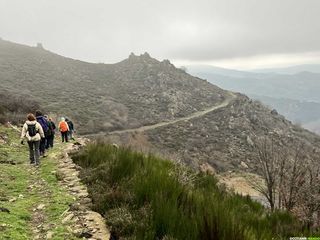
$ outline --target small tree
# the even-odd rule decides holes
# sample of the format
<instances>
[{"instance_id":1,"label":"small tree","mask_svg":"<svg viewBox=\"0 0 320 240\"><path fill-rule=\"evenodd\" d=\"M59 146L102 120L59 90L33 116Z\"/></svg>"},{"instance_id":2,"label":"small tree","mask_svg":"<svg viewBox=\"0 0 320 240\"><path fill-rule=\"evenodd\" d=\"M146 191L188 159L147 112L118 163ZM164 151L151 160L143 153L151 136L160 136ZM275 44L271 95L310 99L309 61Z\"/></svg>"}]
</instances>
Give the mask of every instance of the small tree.
<instances>
[{"instance_id":1,"label":"small tree","mask_svg":"<svg viewBox=\"0 0 320 240\"><path fill-rule=\"evenodd\" d=\"M273 139L269 139L265 137L256 141L255 145L259 167L262 176L265 182L264 186L255 182L253 185L263 196L265 196L270 206L271 212L276 208L283 208L295 214L300 220L304 221L307 227L310 228L317 225L319 228L320 222L320 162L314 158L316 154L312 154L311 150L308 146L301 144L292 152L290 153L288 149L276 147Z\"/></svg>"},{"instance_id":2,"label":"small tree","mask_svg":"<svg viewBox=\"0 0 320 240\"><path fill-rule=\"evenodd\" d=\"M302 216L299 217L305 222L308 229L309 229L313 226L320 227L320 170L320 165L319 161L313 161L308 164L307 170L305 176L305 181L299 193L298 200L298 209L301 209Z\"/></svg>"},{"instance_id":3,"label":"small tree","mask_svg":"<svg viewBox=\"0 0 320 240\"><path fill-rule=\"evenodd\" d=\"M265 137L256 141L255 146L258 156L258 164L263 178L265 182L265 186L260 186L262 185L254 182L254 188L262 194L267 200L269 204L272 212L274 210L276 202L276 193L278 189L280 172L281 168L279 164L280 160L278 152L275 148L274 144L273 139L269 140L269 139Z\"/></svg>"},{"instance_id":4,"label":"small tree","mask_svg":"<svg viewBox=\"0 0 320 240\"><path fill-rule=\"evenodd\" d=\"M307 171L308 165L305 149L303 145L300 145L295 151L293 157L288 157L286 161L282 163L283 172L281 176L281 182L279 185L279 194L281 199L281 203L287 211L292 211L296 204L298 200L299 192L305 181L305 175Z\"/></svg>"},{"instance_id":5,"label":"small tree","mask_svg":"<svg viewBox=\"0 0 320 240\"><path fill-rule=\"evenodd\" d=\"M276 147L274 140L265 137L256 141L255 146L258 158L258 165L262 176L265 182L265 186L261 186L261 184L254 183L254 187L264 196L266 197L272 211L276 208L283 208L290 211L293 209L297 202L300 189L304 182L304 176L307 170L306 157L303 145L296 148L293 156L291 156L287 148L282 148Z\"/></svg>"}]
</instances>

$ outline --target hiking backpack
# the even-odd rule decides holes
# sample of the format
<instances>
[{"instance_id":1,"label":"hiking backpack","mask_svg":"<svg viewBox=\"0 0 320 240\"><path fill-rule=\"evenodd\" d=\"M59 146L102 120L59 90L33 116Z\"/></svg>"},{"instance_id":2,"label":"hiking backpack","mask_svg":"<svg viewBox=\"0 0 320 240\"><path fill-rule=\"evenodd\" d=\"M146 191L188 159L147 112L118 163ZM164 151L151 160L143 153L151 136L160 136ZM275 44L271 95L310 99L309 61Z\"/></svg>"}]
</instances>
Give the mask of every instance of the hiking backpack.
<instances>
[{"instance_id":1,"label":"hiking backpack","mask_svg":"<svg viewBox=\"0 0 320 240\"><path fill-rule=\"evenodd\" d=\"M36 124L32 124L28 125L28 130L27 130L29 134L30 137L34 137L37 133L36 126Z\"/></svg>"}]
</instances>

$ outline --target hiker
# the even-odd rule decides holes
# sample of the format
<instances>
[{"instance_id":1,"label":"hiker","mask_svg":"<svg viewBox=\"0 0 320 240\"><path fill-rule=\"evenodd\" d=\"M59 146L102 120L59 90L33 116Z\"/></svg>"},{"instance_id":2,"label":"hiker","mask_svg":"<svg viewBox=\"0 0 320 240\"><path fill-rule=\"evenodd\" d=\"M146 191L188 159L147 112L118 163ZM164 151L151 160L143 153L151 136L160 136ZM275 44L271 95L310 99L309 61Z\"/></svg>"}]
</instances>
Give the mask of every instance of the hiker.
<instances>
[{"instance_id":1,"label":"hiker","mask_svg":"<svg viewBox=\"0 0 320 240\"><path fill-rule=\"evenodd\" d=\"M43 129L40 124L36 121L36 117L31 113L30 112L27 116L27 120L24 124L22 129L21 138L21 144L24 144L24 138L27 138L27 140L29 147L29 154L30 164L34 164L39 165L40 163L40 143L41 139L45 137Z\"/></svg>"},{"instance_id":2,"label":"hiker","mask_svg":"<svg viewBox=\"0 0 320 240\"><path fill-rule=\"evenodd\" d=\"M54 121L53 123L52 118L48 118L48 116L45 116L46 119L48 124L48 131L46 139L46 149L53 148L55 132L56 127Z\"/></svg>"},{"instance_id":3,"label":"hiker","mask_svg":"<svg viewBox=\"0 0 320 240\"><path fill-rule=\"evenodd\" d=\"M37 121L41 126L43 130L45 137L45 138L42 138L40 142L40 156L46 157L45 154L46 138L48 133L48 129L49 130L47 121L43 115L41 111L37 110L36 113L36 119Z\"/></svg>"},{"instance_id":4,"label":"hiker","mask_svg":"<svg viewBox=\"0 0 320 240\"><path fill-rule=\"evenodd\" d=\"M69 129L68 134L68 138L74 140L73 136L74 128L73 122L67 118L64 120L67 122Z\"/></svg>"},{"instance_id":5,"label":"hiker","mask_svg":"<svg viewBox=\"0 0 320 240\"><path fill-rule=\"evenodd\" d=\"M62 117L58 127L60 132L61 132L62 142L68 142L68 135L69 127L64 117Z\"/></svg>"}]
</instances>

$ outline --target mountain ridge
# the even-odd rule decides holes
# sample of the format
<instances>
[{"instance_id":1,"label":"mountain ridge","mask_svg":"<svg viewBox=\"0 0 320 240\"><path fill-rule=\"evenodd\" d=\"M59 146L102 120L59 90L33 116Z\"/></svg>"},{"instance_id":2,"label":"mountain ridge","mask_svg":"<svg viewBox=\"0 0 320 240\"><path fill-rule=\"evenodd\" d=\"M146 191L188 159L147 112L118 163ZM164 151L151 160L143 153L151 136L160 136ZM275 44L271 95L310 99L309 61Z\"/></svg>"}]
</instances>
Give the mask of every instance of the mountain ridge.
<instances>
[{"instance_id":1,"label":"mountain ridge","mask_svg":"<svg viewBox=\"0 0 320 240\"><path fill-rule=\"evenodd\" d=\"M42 102L50 111L68 115L77 120L79 125L84 127L79 131L85 129L89 132L97 128L105 131L115 129L140 126L157 122L164 119L171 119L207 108L217 101L222 101L225 91L202 80L191 77L181 70L176 70L168 60L158 61L145 54L138 56L132 55L127 59L115 64L92 64L61 57L36 48L16 46L8 47L8 42L0 42L0 53L1 81L5 89L17 95L23 93L34 96L37 102ZM56 106L56 101L73 101L72 105L62 111L60 106ZM86 110L91 114L90 119L82 114L76 103L81 101L81 108L85 105ZM143 108L147 106L152 106L153 111L146 114ZM193 93L194 101L190 97L193 90L198 90ZM107 115L106 122L100 120ZM41 89L35 88L34 83L38 85ZM109 119L107 114L112 114ZM92 107L92 103L97 104Z\"/></svg>"},{"instance_id":2,"label":"mountain ridge","mask_svg":"<svg viewBox=\"0 0 320 240\"><path fill-rule=\"evenodd\" d=\"M195 118L185 118L192 115L223 103L228 99L229 92L214 85L205 80L192 76L181 69L177 68L167 60L159 61L151 57L146 53L139 56L132 54L127 59L115 64L92 64L61 57L40 49L30 48L20 48L15 45L8 48L8 43L4 44L0 40L0 82L4 89L15 95L27 94L35 99L46 112L53 112L60 116L68 116L74 121L80 134L88 134L104 132L111 142L123 144L134 144L174 156L181 161L197 168L203 164L208 164L217 171L224 171L238 169L250 171L258 171L257 157L254 145L256 140L265 137L271 139L291 153L295 151L297 145L305 143L312 149L318 149L320 137L306 130L299 128L274 111L240 93L236 93L236 98L228 105ZM145 126L155 125L162 122L175 122L140 132L133 131L129 133L121 130L130 129L138 129Z\"/></svg>"},{"instance_id":3,"label":"mountain ridge","mask_svg":"<svg viewBox=\"0 0 320 240\"><path fill-rule=\"evenodd\" d=\"M277 68L270 68L258 69L252 70L253 72L262 73L269 73L288 74L296 74L301 72L305 72L320 73L320 64L299 64L301 65L296 65L287 67Z\"/></svg>"}]
</instances>

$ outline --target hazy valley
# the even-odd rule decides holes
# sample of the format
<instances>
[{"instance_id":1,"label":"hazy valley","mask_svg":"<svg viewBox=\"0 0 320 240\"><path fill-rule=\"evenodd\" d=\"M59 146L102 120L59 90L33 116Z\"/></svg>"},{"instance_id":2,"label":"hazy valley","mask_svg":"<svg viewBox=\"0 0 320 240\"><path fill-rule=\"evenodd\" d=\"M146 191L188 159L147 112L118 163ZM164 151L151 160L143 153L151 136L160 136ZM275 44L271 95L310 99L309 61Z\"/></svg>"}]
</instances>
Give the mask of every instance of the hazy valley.
<instances>
[{"instance_id":1,"label":"hazy valley","mask_svg":"<svg viewBox=\"0 0 320 240\"><path fill-rule=\"evenodd\" d=\"M266 69L254 70L249 72L226 69L207 66L191 66L187 68L190 74L206 79L210 82L219 86L225 89L241 92L253 98L258 100L276 110L294 123L300 124L304 127L312 131L319 133L320 129L319 123L320 117L320 100L318 92L320 85L320 65L300 65L294 67L274 69Z\"/></svg>"}]
</instances>

